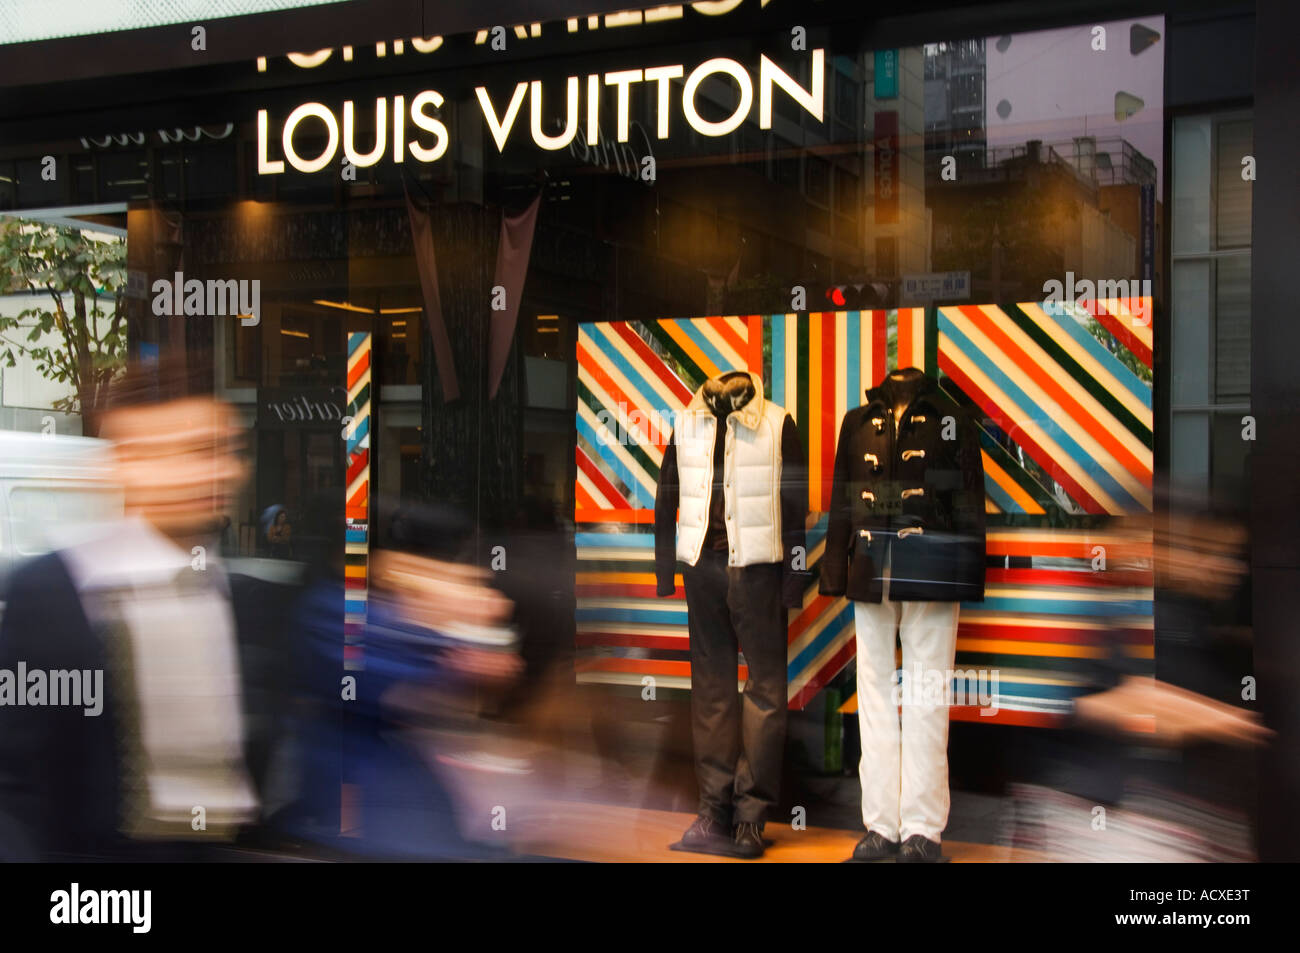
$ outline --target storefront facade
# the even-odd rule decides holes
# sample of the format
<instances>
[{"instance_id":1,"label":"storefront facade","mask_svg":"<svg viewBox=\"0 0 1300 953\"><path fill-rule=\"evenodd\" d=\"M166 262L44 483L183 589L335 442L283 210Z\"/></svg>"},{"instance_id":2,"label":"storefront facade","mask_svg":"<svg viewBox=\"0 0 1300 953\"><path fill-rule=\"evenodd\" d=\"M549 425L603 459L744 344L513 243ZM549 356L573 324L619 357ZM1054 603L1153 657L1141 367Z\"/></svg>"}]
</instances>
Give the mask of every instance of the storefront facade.
<instances>
[{"instance_id":1,"label":"storefront facade","mask_svg":"<svg viewBox=\"0 0 1300 953\"><path fill-rule=\"evenodd\" d=\"M0 158L0 210L11 216L78 221L124 232L127 280L120 302L131 357L184 351L247 421L255 475L231 517L236 554L266 555L260 520L274 506L288 511L301 557L383 543L378 508L404 498L449 501L475 516L483 564L522 558L549 580L548 652L574 662L576 684L631 702L689 690L684 603L655 597L647 565L655 485L672 422L704 379L748 369L795 419L809 463L808 566L817 571L839 423L890 370L920 368L981 423L988 534L985 603L963 606L956 668L999 676L955 715L983 751L993 726L1053 729L1090 684L1095 663L1115 645L1134 671L1177 679L1179 648L1162 646L1160 581L1150 569L1151 522L1173 492L1243 512L1250 498L1257 336L1251 274L1254 135L1253 7L1201 15L1154 4L1079 4L1033 15L992 5L960 5L945 14L864 17L860 5L723 0L631 11L592 9L506 26L418 19L439 28L376 38L340 4L313 20L310 49L107 79L109 93L70 81L43 116L12 109ZM854 712L852 610L812 585L790 620L789 699L798 734L822 769L839 766L842 715ZM1191 68L1212 35L1230 48L1212 81Z\"/></svg>"}]
</instances>

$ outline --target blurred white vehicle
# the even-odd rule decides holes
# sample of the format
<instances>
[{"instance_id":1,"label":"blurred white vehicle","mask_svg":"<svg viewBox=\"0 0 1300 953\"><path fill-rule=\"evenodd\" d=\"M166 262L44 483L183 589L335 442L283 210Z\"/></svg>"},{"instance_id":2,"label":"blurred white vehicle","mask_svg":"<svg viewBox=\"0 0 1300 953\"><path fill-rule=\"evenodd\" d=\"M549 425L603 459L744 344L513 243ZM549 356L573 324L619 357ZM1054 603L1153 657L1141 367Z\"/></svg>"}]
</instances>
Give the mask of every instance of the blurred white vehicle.
<instances>
[{"instance_id":1,"label":"blurred white vehicle","mask_svg":"<svg viewBox=\"0 0 1300 953\"><path fill-rule=\"evenodd\" d=\"M95 526L121 517L123 504L121 490L112 484L107 442L93 438L0 431L0 614L8 576L21 561L76 543L95 531Z\"/></svg>"}]
</instances>

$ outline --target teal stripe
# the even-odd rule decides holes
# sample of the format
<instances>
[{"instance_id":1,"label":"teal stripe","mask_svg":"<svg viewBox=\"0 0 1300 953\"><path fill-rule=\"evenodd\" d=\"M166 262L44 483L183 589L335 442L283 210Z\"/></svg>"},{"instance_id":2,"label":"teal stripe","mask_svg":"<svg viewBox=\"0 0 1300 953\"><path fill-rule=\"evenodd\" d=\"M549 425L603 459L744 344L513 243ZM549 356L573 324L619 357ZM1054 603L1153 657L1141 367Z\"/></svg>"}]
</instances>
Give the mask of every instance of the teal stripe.
<instances>
[{"instance_id":1,"label":"teal stripe","mask_svg":"<svg viewBox=\"0 0 1300 953\"><path fill-rule=\"evenodd\" d=\"M1004 373L995 361L975 347L947 316L941 314L940 327L956 345L1006 396L1022 407L1032 409L1033 419L1057 444L1062 450L1126 511L1141 511L1145 509L1106 471L1070 437L1056 421L1024 393L1022 389Z\"/></svg>"}]
</instances>

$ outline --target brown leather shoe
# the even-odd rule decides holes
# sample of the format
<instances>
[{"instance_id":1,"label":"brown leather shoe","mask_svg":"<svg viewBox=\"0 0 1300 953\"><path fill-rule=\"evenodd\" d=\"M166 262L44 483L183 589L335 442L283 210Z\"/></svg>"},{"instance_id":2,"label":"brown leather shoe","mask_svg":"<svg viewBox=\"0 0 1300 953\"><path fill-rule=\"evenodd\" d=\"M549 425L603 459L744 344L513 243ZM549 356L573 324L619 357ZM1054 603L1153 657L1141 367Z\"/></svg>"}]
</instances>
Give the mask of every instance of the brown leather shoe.
<instances>
[{"instance_id":1,"label":"brown leather shoe","mask_svg":"<svg viewBox=\"0 0 1300 953\"><path fill-rule=\"evenodd\" d=\"M942 853L940 844L918 834L910 837L905 840L899 849L898 863L942 863L948 860Z\"/></svg>"},{"instance_id":2,"label":"brown leather shoe","mask_svg":"<svg viewBox=\"0 0 1300 953\"><path fill-rule=\"evenodd\" d=\"M765 850L765 843L762 836L763 824L759 823L741 822L735 826L733 833L733 845L736 856L748 859L755 859L762 856Z\"/></svg>"},{"instance_id":3,"label":"brown leather shoe","mask_svg":"<svg viewBox=\"0 0 1300 953\"><path fill-rule=\"evenodd\" d=\"M866 835L858 842L853 851L852 859L856 861L868 862L881 860L896 856L899 852L900 846L898 842L891 841L875 831L868 831Z\"/></svg>"},{"instance_id":4,"label":"brown leather shoe","mask_svg":"<svg viewBox=\"0 0 1300 953\"><path fill-rule=\"evenodd\" d=\"M726 826L706 815L698 815L685 832L675 847L682 850L712 853L730 853L731 843L730 831Z\"/></svg>"}]
</instances>

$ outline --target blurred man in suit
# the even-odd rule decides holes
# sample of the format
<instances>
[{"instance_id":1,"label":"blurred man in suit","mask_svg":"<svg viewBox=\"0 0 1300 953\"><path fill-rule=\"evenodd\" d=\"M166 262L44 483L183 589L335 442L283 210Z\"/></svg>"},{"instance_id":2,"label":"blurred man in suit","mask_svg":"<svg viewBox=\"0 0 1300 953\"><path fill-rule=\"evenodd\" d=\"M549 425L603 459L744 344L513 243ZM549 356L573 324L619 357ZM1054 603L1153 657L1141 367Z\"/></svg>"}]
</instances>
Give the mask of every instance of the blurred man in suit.
<instances>
[{"instance_id":1,"label":"blurred man in suit","mask_svg":"<svg viewBox=\"0 0 1300 953\"><path fill-rule=\"evenodd\" d=\"M113 388L101 420L100 435L112 443L117 481L124 492L124 517L88 541L34 560L13 574L0 636L0 671L103 671L103 710L94 717L78 706L0 705L0 858L116 857L135 859L198 859L257 824L275 796L269 789L282 715L281 597L275 586L223 570L216 535L247 468L240 456L242 429L233 408L205 394L193 394L183 364L132 365Z\"/></svg>"}]
</instances>

